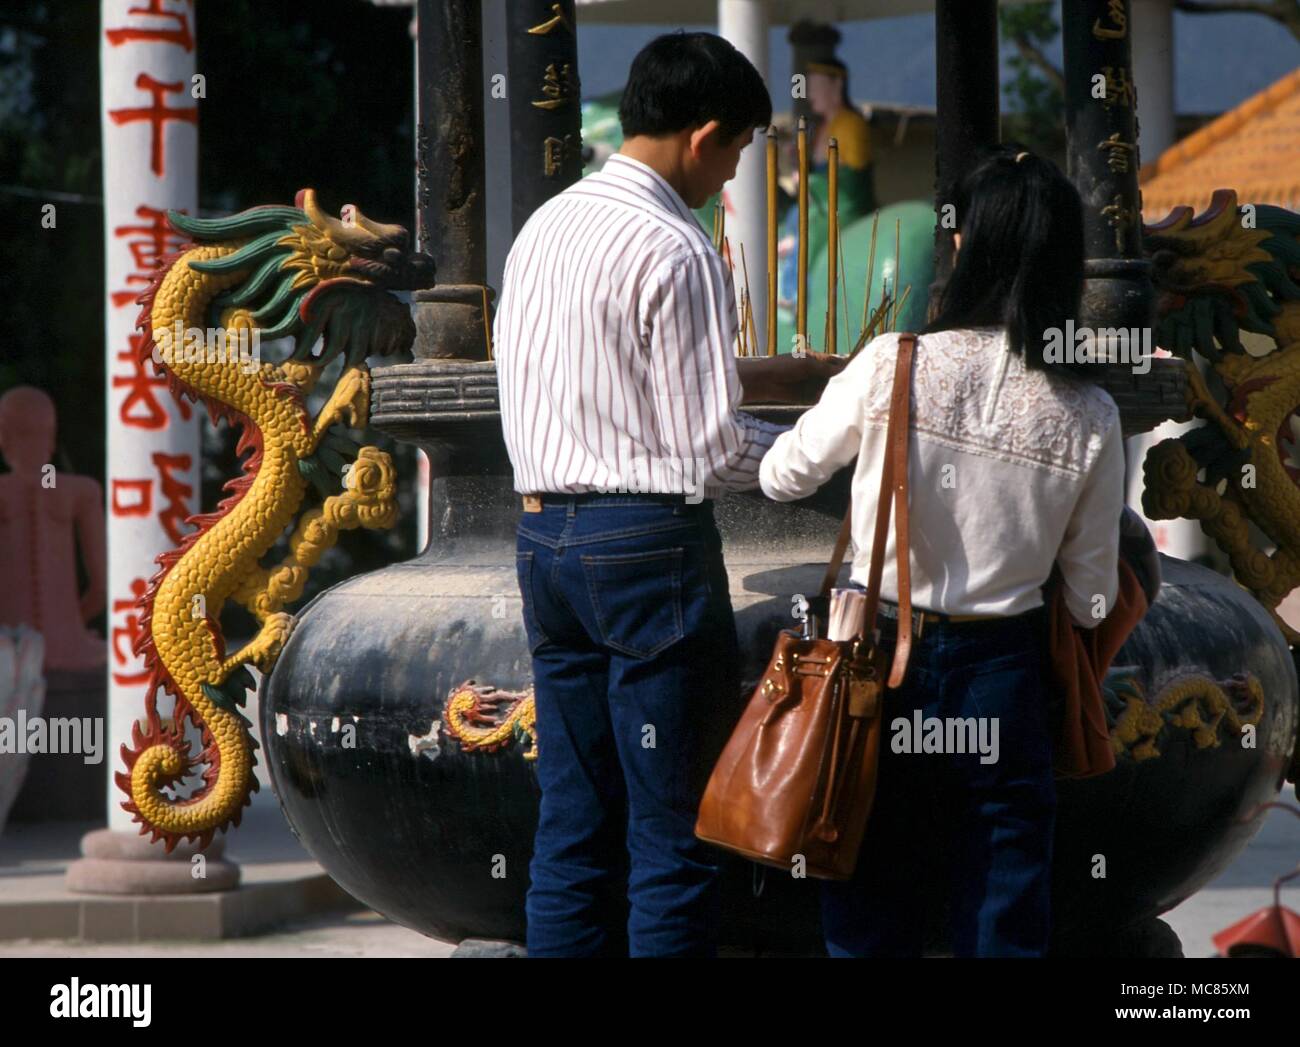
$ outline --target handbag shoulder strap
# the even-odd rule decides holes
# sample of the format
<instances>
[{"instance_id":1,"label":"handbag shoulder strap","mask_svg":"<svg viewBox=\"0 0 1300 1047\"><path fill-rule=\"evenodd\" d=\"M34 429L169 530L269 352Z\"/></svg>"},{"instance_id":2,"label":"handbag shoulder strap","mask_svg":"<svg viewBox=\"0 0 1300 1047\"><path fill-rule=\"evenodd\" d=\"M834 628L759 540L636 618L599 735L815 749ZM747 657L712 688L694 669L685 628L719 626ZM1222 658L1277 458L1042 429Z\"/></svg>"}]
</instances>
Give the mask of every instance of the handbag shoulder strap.
<instances>
[{"instance_id":1,"label":"handbag shoulder strap","mask_svg":"<svg viewBox=\"0 0 1300 1047\"><path fill-rule=\"evenodd\" d=\"M903 681L912 643L908 503L908 448L911 376L916 337L914 333L902 333L899 338L878 500L863 630L873 627L879 603L885 541L892 507L896 515L897 574L900 608L898 634L889 686L896 687ZM822 586L821 597L828 598L839 572L851 533L852 504L846 512Z\"/></svg>"}]
</instances>

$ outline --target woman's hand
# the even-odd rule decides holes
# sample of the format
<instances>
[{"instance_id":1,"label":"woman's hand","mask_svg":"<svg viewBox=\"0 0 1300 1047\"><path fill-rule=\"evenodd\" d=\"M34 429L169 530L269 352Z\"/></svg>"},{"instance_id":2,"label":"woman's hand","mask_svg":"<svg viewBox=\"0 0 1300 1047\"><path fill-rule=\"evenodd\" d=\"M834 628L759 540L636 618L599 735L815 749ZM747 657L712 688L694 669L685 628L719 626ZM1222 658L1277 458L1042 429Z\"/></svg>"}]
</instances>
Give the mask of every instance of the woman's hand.
<instances>
[{"instance_id":1,"label":"woman's hand","mask_svg":"<svg viewBox=\"0 0 1300 1047\"><path fill-rule=\"evenodd\" d=\"M770 403L779 404L811 405L819 399L827 382L844 369L848 359L847 355L807 352L800 355L788 354L769 357L742 357L736 359L737 369L743 388L742 404Z\"/></svg>"}]
</instances>

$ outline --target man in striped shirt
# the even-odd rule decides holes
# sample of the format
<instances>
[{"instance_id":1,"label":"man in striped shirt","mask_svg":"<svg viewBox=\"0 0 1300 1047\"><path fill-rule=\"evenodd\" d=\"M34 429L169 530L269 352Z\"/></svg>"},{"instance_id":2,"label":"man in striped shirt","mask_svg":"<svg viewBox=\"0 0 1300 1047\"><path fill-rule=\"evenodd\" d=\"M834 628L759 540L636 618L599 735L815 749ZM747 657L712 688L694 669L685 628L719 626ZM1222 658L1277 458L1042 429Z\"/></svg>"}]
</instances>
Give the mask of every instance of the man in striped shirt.
<instances>
[{"instance_id":1,"label":"man in striped shirt","mask_svg":"<svg viewBox=\"0 0 1300 1047\"><path fill-rule=\"evenodd\" d=\"M699 955L713 952L717 927L715 879L720 855L694 838L693 828L703 784L739 709L739 651L712 500L724 492L758 488L758 464L783 428L737 410L742 402L813 402L844 360L818 354L736 359L733 348L738 324L730 270L692 213L734 175L741 151L771 119L771 98L753 66L725 40L707 33L675 33L654 40L635 58L620 107L625 143L601 170L548 201L527 221L508 256L494 334L504 436L524 510L518 528L517 567L536 698L541 804L527 903L529 955Z\"/></svg>"}]
</instances>

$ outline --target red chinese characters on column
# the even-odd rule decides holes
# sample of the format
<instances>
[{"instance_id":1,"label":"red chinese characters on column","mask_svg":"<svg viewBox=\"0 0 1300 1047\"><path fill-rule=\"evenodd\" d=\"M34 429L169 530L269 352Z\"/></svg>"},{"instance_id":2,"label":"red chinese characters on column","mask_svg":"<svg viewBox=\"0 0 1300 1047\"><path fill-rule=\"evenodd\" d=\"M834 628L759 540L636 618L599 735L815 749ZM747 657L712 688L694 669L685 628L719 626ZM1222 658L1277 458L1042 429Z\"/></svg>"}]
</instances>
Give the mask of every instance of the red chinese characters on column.
<instances>
[{"instance_id":1,"label":"red chinese characters on column","mask_svg":"<svg viewBox=\"0 0 1300 1047\"><path fill-rule=\"evenodd\" d=\"M131 479L111 478L110 512L113 517L148 517L152 511L152 493L153 481L149 479Z\"/></svg>"},{"instance_id":2,"label":"red chinese characters on column","mask_svg":"<svg viewBox=\"0 0 1300 1047\"><path fill-rule=\"evenodd\" d=\"M141 352L144 340L144 334L132 334L129 339L132 348L116 353L116 359L130 365L131 373L125 376L114 375L111 380L113 389L124 388L129 390L119 405L118 414L123 425L133 428L152 430L167 429L169 415L154 393L160 388L166 390L167 382L164 376L146 374ZM183 420L188 420L192 414L190 404L179 398L173 397L179 408Z\"/></svg>"},{"instance_id":3,"label":"red chinese characters on column","mask_svg":"<svg viewBox=\"0 0 1300 1047\"><path fill-rule=\"evenodd\" d=\"M187 53L194 50L194 40L190 25L190 10L170 10L163 7L165 0L147 0L147 5L129 8L127 13L137 24L105 30L105 36L113 47L132 41L144 41L173 44L183 47ZM188 9L193 4L187 2L184 6Z\"/></svg>"},{"instance_id":4,"label":"red chinese characters on column","mask_svg":"<svg viewBox=\"0 0 1300 1047\"><path fill-rule=\"evenodd\" d=\"M165 172L164 139L163 130L168 119L197 124L197 106L170 108L165 105L162 95L183 92L183 82L168 83L157 80L142 71L135 81L137 87L150 92L153 103L146 107L109 110L109 117L118 127L133 122L148 120L151 126L151 171L160 178Z\"/></svg>"},{"instance_id":5,"label":"red chinese characters on column","mask_svg":"<svg viewBox=\"0 0 1300 1047\"><path fill-rule=\"evenodd\" d=\"M111 299L115 309L133 304L149 284L164 257L181 249L187 239L167 225L165 210L139 205L135 212L144 224L117 226L113 234L115 238L125 239L133 260L134 270L126 278L127 288L112 292Z\"/></svg>"},{"instance_id":6,"label":"red chinese characters on column","mask_svg":"<svg viewBox=\"0 0 1300 1047\"><path fill-rule=\"evenodd\" d=\"M112 608L114 617L123 616L124 625L112 625L111 649L114 665L124 669L131 664L136 646L143 633L140 620L138 603L148 587L142 578L134 578L131 583L132 598L126 599L114 599ZM115 670L112 674L114 681L120 685L134 685L147 683L150 675L148 669L133 673ZM124 651L122 641L126 641Z\"/></svg>"},{"instance_id":7,"label":"red chinese characters on column","mask_svg":"<svg viewBox=\"0 0 1300 1047\"><path fill-rule=\"evenodd\" d=\"M157 513L158 521L174 545L179 545L186 535L182 528L190 514L190 509L186 501L193 495L193 487L184 481L183 474L191 468L192 460L191 455L157 452L150 456L158 472L158 483L164 503ZM115 517L147 517L153 514L153 495L155 480L151 478L137 479L111 478L110 512Z\"/></svg>"}]
</instances>

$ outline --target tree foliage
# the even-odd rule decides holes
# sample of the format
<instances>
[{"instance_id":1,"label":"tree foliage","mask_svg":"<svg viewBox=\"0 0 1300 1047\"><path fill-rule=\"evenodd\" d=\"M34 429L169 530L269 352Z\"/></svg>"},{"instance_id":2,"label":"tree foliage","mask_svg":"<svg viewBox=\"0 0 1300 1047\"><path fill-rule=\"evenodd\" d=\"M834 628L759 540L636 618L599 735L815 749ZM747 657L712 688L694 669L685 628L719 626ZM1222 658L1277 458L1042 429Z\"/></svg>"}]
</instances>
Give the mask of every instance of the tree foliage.
<instances>
[{"instance_id":1,"label":"tree foliage","mask_svg":"<svg viewBox=\"0 0 1300 1047\"><path fill-rule=\"evenodd\" d=\"M1050 2L1038 2L1024 5L999 8L1000 37L1016 49L1007 61L1012 75L1003 88L1009 104L1003 116L1004 138L1019 140L1039 152L1051 154L1060 150L1064 142L1064 76L1046 54L1046 49L1059 37L1060 29Z\"/></svg>"}]
</instances>

